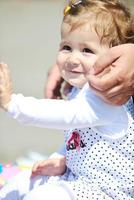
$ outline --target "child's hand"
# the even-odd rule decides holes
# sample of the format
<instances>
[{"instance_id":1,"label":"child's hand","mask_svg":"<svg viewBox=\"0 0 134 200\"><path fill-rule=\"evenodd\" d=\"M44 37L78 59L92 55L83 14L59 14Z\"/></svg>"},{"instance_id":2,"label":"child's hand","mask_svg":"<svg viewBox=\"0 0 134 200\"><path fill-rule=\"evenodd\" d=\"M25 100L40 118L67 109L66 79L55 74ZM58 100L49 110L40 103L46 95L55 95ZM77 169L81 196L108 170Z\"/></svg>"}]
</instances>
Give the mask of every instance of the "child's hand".
<instances>
[{"instance_id":1,"label":"child's hand","mask_svg":"<svg viewBox=\"0 0 134 200\"><path fill-rule=\"evenodd\" d=\"M0 63L0 107L6 110L7 110L8 106L9 103L11 99L12 89L12 83L11 79L10 72L7 65L3 63Z\"/></svg>"},{"instance_id":2,"label":"child's hand","mask_svg":"<svg viewBox=\"0 0 134 200\"><path fill-rule=\"evenodd\" d=\"M48 160L38 161L38 162L34 164L32 171L31 177L38 176L36 175L52 176L62 175L66 170L66 158L64 156L60 156L62 157L47 159Z\"/></svg>"}]
</instances>

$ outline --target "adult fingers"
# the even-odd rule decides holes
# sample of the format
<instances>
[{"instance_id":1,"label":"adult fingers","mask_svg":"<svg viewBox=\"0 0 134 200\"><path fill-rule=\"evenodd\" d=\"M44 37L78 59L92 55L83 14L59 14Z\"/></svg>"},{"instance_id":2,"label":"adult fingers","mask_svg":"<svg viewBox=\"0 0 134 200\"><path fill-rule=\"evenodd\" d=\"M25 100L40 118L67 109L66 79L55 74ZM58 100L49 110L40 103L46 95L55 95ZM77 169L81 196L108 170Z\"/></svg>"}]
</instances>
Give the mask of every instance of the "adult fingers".
<instances>
[{"instance_id":1,"label":"adult fingers","mask_svg":"<svg viewBox=\"0 0 134 200\"><path fill-rule=\"evenodd\" d=\"M93 74L97 74L101 72L106 68L108 67L120 57L121 53L120 49L122 48L119 46L113 47L110 49L105 53L99 57L95 63L90 69L90 73Z\"/></svg>"},{"instance_id":2,"label":"adult fingers","mask_svg":"<svg viewBox=\"0 0 134 200\"><path fill-rule=\"evenodd\" d=\"M61 94L60 91L63 80L61 77L60 79L56 80L58 79L52 79L48 80L47 85L46 83L44 94L45 92L45 98L57 99L61 98Z\"/></svg>"},{"instance_id":3,"label":"adult fingers","mask_svg":"<svg viewBox=\"0 0 134 200\"><path fill-rule=\"evenodd\" d=\"M130 97L131 96L124 95L124 93L118 95L111 97L113 98L111 98L107 100L113 104L113 105L117 105L118 106L122 105L127 102Z\"/></svg>"},{"instance_id":4,"label":"adult fingers","mask_svg":"<svg viewBox=\"0 0 134 200\"><path fill-rule=\"evenodd\" d=\"M86 75L87 79L87 80L89 84L89 85L98 90L103 92L104 91L105 91L119 84L119 80L114 76L114 73L110 72L107 74L106 74L102 77L98 77L94 75L90 75L90 73L87 77Z\"/></svg>"},{"instance_id":5,"label":"adult fingers","mask_svg":"<svg viewBox=\"0 0 134 200\"><path fill-rule=\"evenodd\" d=\"M57 64L53 65L50 69L48 73L47 80L45 86L44 92L45 96L45 98L61 98L60 90L62 82L63 82L63 78L62 80L59 69L57 65L55 65Z\"/></svg>"},{"instance_id":6,"label":"adult fingers","mask_svg":"<svg viewBox=\"0 0 134 200\"><path fill-rule=\"evenodd\" d=\"M118 85L108 90L104 93L105 97L110 98L114 97L115 96L120 95L120 94L125 97L126 95L128 97L129 95L129 97L133 95L132 89L128 87L126 88L125 89L123 84L119 85Z\"/></svg>"},{"instance_id":7,"label":"adult fingers","mask_svg":"<svg viewBox=\"0 0 134 200\"><path fill-rule=\"evenodd\" d=\"M101 91L95 88L90 85L90 88L99 96L104 100L112 104L115 104L115 100L116 96L119 97L117 96L122 96L122 101L122 102L126 102L126 98L127 100L129 96L130 98L133 94L133 91L131 87L125 86L124 86L123 82L122 84L116 85L115 86L110 88L107 90ZM117 101L120 101L121 101L118 97Z\"/></svg>"}]
</instances>

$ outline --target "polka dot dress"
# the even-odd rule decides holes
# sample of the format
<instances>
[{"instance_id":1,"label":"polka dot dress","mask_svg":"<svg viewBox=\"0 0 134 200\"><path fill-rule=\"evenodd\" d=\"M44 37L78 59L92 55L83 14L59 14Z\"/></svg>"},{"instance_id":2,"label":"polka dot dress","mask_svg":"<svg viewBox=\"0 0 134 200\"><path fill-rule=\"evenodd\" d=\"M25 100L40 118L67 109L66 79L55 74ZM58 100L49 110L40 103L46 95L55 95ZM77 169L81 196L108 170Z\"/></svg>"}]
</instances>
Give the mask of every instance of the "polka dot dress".
<instances>
[{"instance_id":1,"label":"polka dot dress","mask_svg":"<svg viewBox=\"0 0 134 200\"><path fill-rule=\"evenodd\" d=\"M76 129L72 131L65 131L65 138L67 146L67 165L69 169L66 174L60 178L67 181L66 185L72 190L76 200L101 200L105 199L109 200L113 199L118 200L129 200L134 199L134 143L134 106L132 100L126 105L126 109L129 115L129 127L127 131L125 136L119 139L109 139L104 137L99 133L95 132L90 128L81 129Z\"/></svg>"},{"instance_id":2,"label":"polka dot dress","mask_svg":"<svg viewBox=\"0 0 134 200\"><path fill-rule=\"evenodd\" d=\"M36 177L32 181L32 186L31 183L31 179L29 179L31 173L30 171L24 175L25 174L20 174L12 184L12 187L11 185L3 191L4 195L10 193L9 191L17 191L12 193L15 197L9 199L20 199L20 195L24 195L29 192L29 188L33 187L34 190L41 185L52 184L58 185L62 187L67 191L70 196L70 200L134 200L134 105L131 100L125 105L126 111L128 114L129 122L129 126L127 131L125 135L118 139L108 138L99 132L95 132L93 129L89 128L70 130L65 131L66 155L67 169L64 175L60 176L52 176L48 177L44 176ZM0 195L3 195L1 191ZM18 195L18 198L15 196Z\"/></svg>"}]
</instances>

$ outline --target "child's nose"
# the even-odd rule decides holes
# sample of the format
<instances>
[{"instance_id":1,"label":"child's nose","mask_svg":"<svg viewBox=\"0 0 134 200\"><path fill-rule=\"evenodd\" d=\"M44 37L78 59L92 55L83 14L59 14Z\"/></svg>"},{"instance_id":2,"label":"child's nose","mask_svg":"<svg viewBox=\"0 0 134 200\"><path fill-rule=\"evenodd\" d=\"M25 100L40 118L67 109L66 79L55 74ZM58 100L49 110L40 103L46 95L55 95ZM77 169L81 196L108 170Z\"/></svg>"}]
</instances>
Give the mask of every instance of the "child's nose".
<instances>
[{"instance_id":1,"label":"child's nose","mask_svg":"<svg viewBox=\"0 0 134 200\"><path fill-rule=\"evenodd\" d=\"M68 64L72 66L72 67L76 67L80 64L80 60L78 56L79 55L73 54L68 58Z\"/></svg>"},{"instance_id":2,"label":"child's nose","mask_svg":"<svg viewBox=\"0 0 134 200\"><path fill-rule=\"evenodd\" d=\"M79 64L80 63L78 59L70 59L70 65L74 67L77 67Z\"/></svg>"}]
</instances>

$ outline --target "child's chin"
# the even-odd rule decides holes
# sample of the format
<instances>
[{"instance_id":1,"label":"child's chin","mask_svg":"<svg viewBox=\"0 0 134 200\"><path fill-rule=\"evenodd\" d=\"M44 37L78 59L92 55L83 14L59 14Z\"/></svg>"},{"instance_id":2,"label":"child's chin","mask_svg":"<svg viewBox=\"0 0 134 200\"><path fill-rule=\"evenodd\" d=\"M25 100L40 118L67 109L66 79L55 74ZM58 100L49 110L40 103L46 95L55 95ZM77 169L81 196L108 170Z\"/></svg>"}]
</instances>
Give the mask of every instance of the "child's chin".
<instances>
[{"instance_id":1,"label":"child's chin","mask_svg":"<svg viewBox=\"0 0 134 200\"><path fill-rule=\"evenodd\" d=\"M80 89L84 86L86 82L78 83L77 81L77 83L74 81L70 81L70 85L72 85L72 86Z\"/></svg>"}]
</instances>

